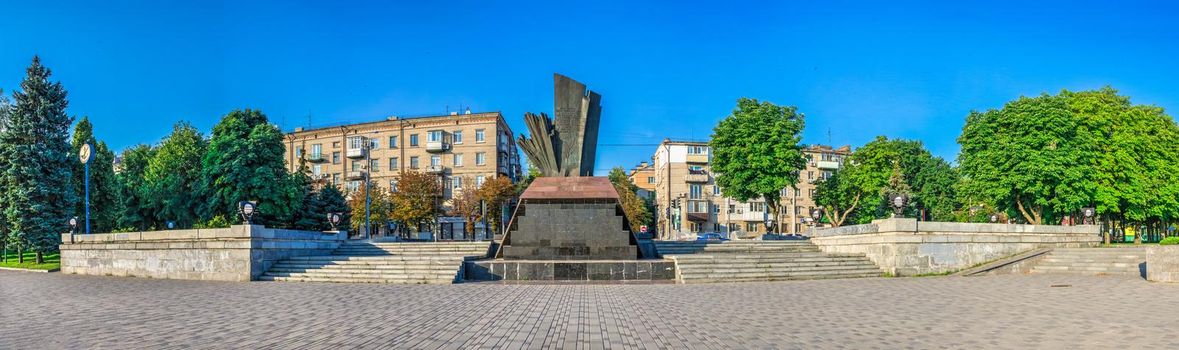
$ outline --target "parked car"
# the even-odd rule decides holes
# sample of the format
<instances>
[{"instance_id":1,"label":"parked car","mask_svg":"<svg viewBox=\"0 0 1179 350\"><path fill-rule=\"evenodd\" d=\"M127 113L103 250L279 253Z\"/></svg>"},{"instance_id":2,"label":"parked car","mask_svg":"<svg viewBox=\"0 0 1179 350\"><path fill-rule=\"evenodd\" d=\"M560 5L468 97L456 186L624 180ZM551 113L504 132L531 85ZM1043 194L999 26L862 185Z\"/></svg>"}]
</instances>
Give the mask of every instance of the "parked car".
<instances>
[{"instance_id":1,"label":"parked car","mask_svg":"<svg viewBox=\"0 0 1179 350\"><path fill-rule=\"evenodd\" d=\"M697 241L728 241L729 239L717 233L702 233L697 235Z\"/></svg>"}]
</instances>

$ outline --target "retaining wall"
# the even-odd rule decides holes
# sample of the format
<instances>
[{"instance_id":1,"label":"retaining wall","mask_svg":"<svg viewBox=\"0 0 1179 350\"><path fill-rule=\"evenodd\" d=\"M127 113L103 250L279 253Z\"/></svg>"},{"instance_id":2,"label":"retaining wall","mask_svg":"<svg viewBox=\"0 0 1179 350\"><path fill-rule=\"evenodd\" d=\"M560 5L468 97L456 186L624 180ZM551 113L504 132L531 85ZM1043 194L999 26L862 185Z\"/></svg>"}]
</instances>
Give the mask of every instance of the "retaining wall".
<instances>
[{"instance_id":1,"label":"retaining wall","mask_svg":"<svg viewBox=\"0 0 1179 350\"><path fill-rule=\"evenodd\" d=\"M824 252L864 254L886 272L899 276L906 276L952 272L1039 248L1052 247L1084 247L1097 246L1102 242L1097 225L1068 226L964 223L918 221L914 219L895 218L874 221L870 224L813 230L811 241L820 247Z\"/></svg>"},{"instance_id":2,"label":"retaining wall","mask_svg":"<svg viewBox=\"0 0 1179 350\"><path fill-rule=\"evenodd\" d=\"M249 281L258 277L277 261L291 256L326 255L337 248L347 237L346 233L303 231L266 228L260 225L237 225L229 228L180 230L80 235L63 234L61 247L61 272L74 274L124 276L172 279L233 281Z\"/></svg>"}]
</instances>

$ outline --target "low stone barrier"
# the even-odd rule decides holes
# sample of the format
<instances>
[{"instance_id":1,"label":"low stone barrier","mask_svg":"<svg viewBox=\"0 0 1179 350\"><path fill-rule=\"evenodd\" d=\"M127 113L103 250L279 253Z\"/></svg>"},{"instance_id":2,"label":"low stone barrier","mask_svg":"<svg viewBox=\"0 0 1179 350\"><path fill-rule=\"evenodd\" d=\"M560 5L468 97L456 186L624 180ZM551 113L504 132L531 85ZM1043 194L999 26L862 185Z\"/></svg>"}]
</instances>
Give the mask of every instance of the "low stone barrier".
<instances>
[{"instance_id":1,"label":"low stone barrier","mask_svg":"<svg viewBox=\"0 0 1179 350\"><path fill-rule=\"evenodd\" d=\"M825 252L864 254L886 272L899 276L946 273L960 270L1035 249L1049 247L1083 247L1098 246L1101 242L1098 225L1065 226L931 222L902 218L874 220L871 224L812 230L811 240Z\"/></svg>"},{"instance_id":2,"label":"low stone barrier","mask_svg":"<svg viewBox=\"0 0 1179 350\"><path fill-rule=\"evenodd\" d=\"M1173 245L1161 246L1152 246L1147 249L1146 264L1146 276L1147 280L1157 282L1179 282L1179 245Z\"/></svg>"},{"instance_id":3,"label":"low stone barrier","mask_svg":"<svg viewBox=\"0 0 1179 350\"><path fill-rule=\"evenodd\" d=\"M260 225L237 225L229 228L180 230L80 235L63 234L61 247L61 272L74 274L124 276L172 279L233 281L249 281L257 278L278 260L295 256L326 255L337 248L346 237L346 233L303 231L266 228Z\"/></svg>"}]
</instances>

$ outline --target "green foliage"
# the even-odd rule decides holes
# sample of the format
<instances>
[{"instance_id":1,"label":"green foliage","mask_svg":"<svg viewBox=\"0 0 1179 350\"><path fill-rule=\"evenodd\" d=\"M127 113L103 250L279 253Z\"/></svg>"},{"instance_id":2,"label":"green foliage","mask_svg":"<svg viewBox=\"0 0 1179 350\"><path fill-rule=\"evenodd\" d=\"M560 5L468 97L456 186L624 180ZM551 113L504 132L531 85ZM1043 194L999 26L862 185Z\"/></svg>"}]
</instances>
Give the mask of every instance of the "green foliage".
<instances>
[{"instance_id":1,"label":"green foliage","mask_svg":"<svg viewBox=\"0 0 1179 350\"><path fill-rule=\"evenodd\" d=\"M1166 237L1159 242L1159 245L1179 245L1179 237Z\"/></svg>"},{"instance_id":2,"label":"green foliage","mask_svg":"<svg viewBox=\"0 0 1179 350\"><path fill-rule=\"evenodd\" d=\"M175 125L173 131L162 143L148 162L144 175L144 184L140 198L145 209L151 216L147 218L150 222L150 226L161 229L166 221L175 221L178 228L190 228L202 218L198 211L198 205L208 200L201 195L202 189L200 185L201 159L205 152L206 143L200 132L188 123L180 122Z\"/></svg>"},{"instance_id":3,"label":"green foliage","mask_svg":"<svg viewBox=\"0 0 1179 350\"><path fill-rule=\"evenodd\" d=\"M1065 90L1056 95L1043 94L1036 97L1022 97L1005 105L1002 109L971 113L959 139L962 148L959 161L965 179L962 188L972 198L992 204L1001 210L1016 213L1029 222L1037 224L1059 222L1062 216L1076 214L1081 207L1095 205L1100 216L1137 222L1171 220L1179 214L1179 162L1179 127L1160 107L1132 105L1127 97L1118 95L1116 90L1107 87L1099 90L1075 92Z\"/></svg>"},{"instance_id":4,"label":"green foliage","mask_svg":"<svg viewBox=\"0 0 1179 350\"><path fill-rule=\"evenodd\" d=\"M624 169L620 167L614 167L607 176L614 186L619 196L619 203L623 209L630 224L631 230L637 233L641 225L650 225L652 221L652 213L648 209L647 203L637 195L638 187L631 182Z\"/></svg>"},{"instance_id":5,"label":"green foliage","mask_svg":"<svg viewBox=\"0 0 1179 350\"><path fill-rule=\"evenodd\" d=\"M401 222L411 227L430 219L436 214L437 202L442 193L442 189L436 177L430 174L414 171L404 171L399 175L397 191L392 193L391 197L393 209L391 218L395 221ZM354 207L354 214L358 214Z\"/></svg>"},{"instance_id":6,"label":"green foliage","mask_svg":"<svg viewBox=\"0 0 1179 350\"><path fill-rule=\"evenodd\" d=\"M300 196L302 189L290 178L283 159L284 152L283 135L276 126L269 124L265 115L257 110L234 110L222 118L213 130L207 151L203 156L201 177L207 206L201 212L207 217L237 213L237 203L244 200L258 201L258 223L274 226L290 225L304 198Z\"/></svg>"},{"instance_id":7,"label":"green foliage","mask_svg":"<svg viewBox=\"0 0 1179 350\"><path fill-rule=\"evenodd\" d=\"M50 81L51 72L34 57L19 91L13 93L14 104L6 108L6 125L0 135L1 152L0 159L0 186L3 190L4 214L10 233L10 241L35 252L39 264L46 252L55 251L60 241L60 233L67 230L67 219L72 215L75 198L71 181L71 171L77 158L70 154L69 129L74 119L65 113L68 104L67 93L60 83Z\"/></svg>"},{"instance_id":8,"label":"green foliage","mask_svg":"<svg viewBox=\"0 0 1179 350\"><path fill-rule=\"evenodd\" d=\"M227 228L240 221L233 220L223 215L219 215L207 220L195 224L192 228L200 229Z\"/></svg>"},{"instance_id":9,"label":"green foliage","mask_svg":"<svg viewBox=\"0 0 1179 350\"><path fill-rule=\"evenodd\" d=\"M923 207L926 211L927 219L942 221L952 220L958 203L955 187L958 180L958 173L942 158L933 156L919 141L887 138L879 135L875 140L855 150L840 169L836 170L829 179L816 182L815 202L824 208L825 218L835 225L867 223L874 219L887 217L893 212L885 198L889 190L890 177L897 187L904 185L906 191L912 195L910 207L904 211L906 216L917 217Z\"/></svg>"},{"instance_id":10,"label":"green foliage","mask_svg":"<svg viewBox=\"0 0 1179 350\"><path fill-rule=\"evenodd\" d=\"M35 261L36 253L31 252L27 252L18 257L17 253L9 251L0 262L0 267L15 268L35 270L56 270L60 269L60 255L57 253L47 253L43 255L43 262L39 263Z\"/></svg>"},{"instance_id":11,"label":"green foliage","mask_svg":"<svg viewBox=\"0 0 1179 350\"><path fill-rule=\"evenodd\" d=\"M368 184L362 184L358 190L349 194L348 208L355 215L350 216L352 226L363 232L362 229L366 223L366 193L367 193L369 220L373 224L374 231L383 224L400 219L394 216L395 208L394 195L389 191L378 186L373 183ZM420 220L430 217L434 212L430 212L430 214L423 215ZM402 183L398 182L398 188L400 189L404 187ZM345 223L342 219L340 223Z\"/></svg>"},{"instance_id":12,"label":"green foliage","mask_svg":"<svg viewBox=\"0 0 1179 350\"><path fill-rule=\"evenodd\" d=\"M341 224L336 229L345 230L347 223L351 222L352 213L347 203L343 194L334 186L324 186L314 193L315 195L314 205L312 211L318 213L322 213L325 219L323 230L331 229L330 224L326 220L327 213L342 213Z\"/></svg>"},{"instance_id":13,"label":"green foliage","mask_svg":"<svg viewBox=\"0 0 1179 350\"><path fill-rule=\"evenodd\" d=\"M120 208L122 212L119 216L117 225L120 231L130 232L147 230L155 220L155 216L149 205L146 188L145 177L148 164L155 155L157 150L150 146L141 144L128 148L122 152L121 170L116 175L121 193L120 197L121 203Z\"/></svg>"},{"instance_id":14,"label":"green foliage","mask_svg":"<svg viewBox=\"0 0 1179 350\"><path fill-rule=\"evenodd\" d=\"M729 116L719 122L714 131L710 143L712 153L711 168L716 174L715 181L726 196L742 201L764 198L773 216L777 214L782 189L796 185L799 172L805 168L806 160L800 144L805 117L792 106L778 106L768 102L760 102L755 99L742 98L737 101L737 106Z\"/></svg>"},{"instance_id":15,"label":"green foliage","mask_svg":"<svg viewBox=\"0 0 1179 350\"><path fill-rule=\"evenodd\" d=\"M71 146L72 154L77 154L83 144L90 143L93 148L93 158L89 164L90 168L90 203L92 232L99 233L112 232L118 224L119 218L123 211L121 198L122 189L113 169L114 155L104 142L97 141L93 135L93 128L88 118L84 117L75 125ZM73 214L81 220L85 219L85 172L84 165L80 162L73 162L73 179L77 201Z\"/></svg>"}]
</instances>

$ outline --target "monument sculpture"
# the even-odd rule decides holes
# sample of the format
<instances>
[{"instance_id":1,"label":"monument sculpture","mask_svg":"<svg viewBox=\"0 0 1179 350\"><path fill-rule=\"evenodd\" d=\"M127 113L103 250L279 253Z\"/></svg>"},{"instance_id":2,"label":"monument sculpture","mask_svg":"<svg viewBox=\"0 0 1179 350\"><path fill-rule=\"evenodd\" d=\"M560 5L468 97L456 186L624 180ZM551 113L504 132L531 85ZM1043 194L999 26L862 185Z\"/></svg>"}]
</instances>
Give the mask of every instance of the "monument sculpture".
<instances>
[{"instance_id":1,"label":"monument sculpture","mask_svg":"<svg viewBox=\"0 0 1179 350\"><path fill-rule=\"evenodd\" d=\"M586 89L586 85L559 74L554 74L554 83L555 87L554 102L555 122L545 114L525 113L525 122L532 137L528 138L521 135L518 142L527 157L543 176L592 176L593 174L600 117L600 95Z\"/></svg>"},{"instance_id":2,"label":"monument sculpture","mask_svg":"<svg viewBox=\"0 0 1179 350\"><path fill-rule=\"evenodd\" d=\"M520 201L494 259L472 262L467 265L467 278L479 280L604 280L613 281L674 280L674 263L661 260L640 260L640 250L619 201L619 196L612 183L606 177L593 177L600 113L600 95L586 89L584 84L559 74L554 74L555 96L554 103L555 121L544 114L525 113L525 120L532 137L519 137L518 143L530 161L541 173L520 196Z\"/></svg>"}]
</instances>

